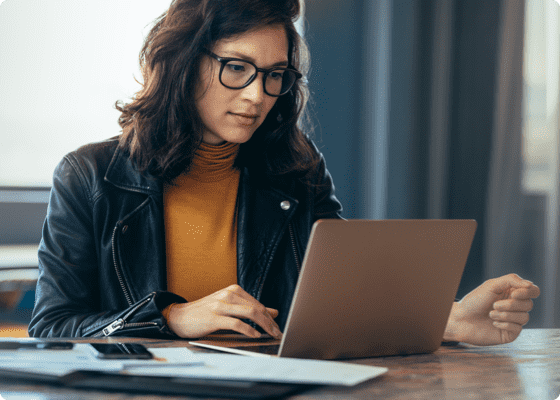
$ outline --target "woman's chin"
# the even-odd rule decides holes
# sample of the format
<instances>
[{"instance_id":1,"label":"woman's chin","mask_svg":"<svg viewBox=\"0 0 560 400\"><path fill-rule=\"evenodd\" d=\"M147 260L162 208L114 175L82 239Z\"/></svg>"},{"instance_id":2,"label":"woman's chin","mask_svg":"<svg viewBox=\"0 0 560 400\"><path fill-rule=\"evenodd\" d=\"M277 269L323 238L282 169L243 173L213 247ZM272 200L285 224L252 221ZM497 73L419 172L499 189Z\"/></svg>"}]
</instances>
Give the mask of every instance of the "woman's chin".
<instances>
[{"instance_id":1,"label":"woman's chin","mask_svg":"<svg viewBox=\"0 0 560 400\"><path fill-rule=\"evenodd\" d=\"M208 133L208 132L203 135L203 142L209 144L218 145L224 143L224 142L237 143L241 144L249 141L254 133L254 129L236 129L229 132L220 134Z\"/></svg>"}]
</instances>

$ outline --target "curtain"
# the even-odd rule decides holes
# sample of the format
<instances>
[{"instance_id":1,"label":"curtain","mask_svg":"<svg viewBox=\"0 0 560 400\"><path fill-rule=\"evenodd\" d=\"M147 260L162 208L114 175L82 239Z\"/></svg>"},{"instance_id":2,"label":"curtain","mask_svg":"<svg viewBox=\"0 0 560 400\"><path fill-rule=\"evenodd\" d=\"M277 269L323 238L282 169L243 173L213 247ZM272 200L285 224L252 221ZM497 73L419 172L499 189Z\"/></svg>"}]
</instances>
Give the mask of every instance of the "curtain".
<instances>
[{"instance_id":1,"label":"curtain","mask_svg":"<svg viewBox=\"0 0 560 400\"><path fill-rule=\"evenodd\" d=\"M548 326L555 326L560 308L556 294L558 254L557 222L560 210L547 216L545 209L552 204L547 197L521 190L523 137L522 132L523 113L522 109L525 0L384 0L380 1L352 0L346 2L327 1L307 2L308 37L314 65L310 79L320 147L327 159L337 187L337 194L345 207L345 218L411 218L476 219L478 228L457 295L461 297L487 279L513 272L534 281L544 291L532 312L529 327L543 326L544 310L548 313Z\"/></svg>"},{"instance_id":2,"label":"curtain","mask_svg":"<svg viewBox=\"0 0 560 400\"><path fill-rule=\"evenodd\" d=\"M532 280L543 288L543 227L542 199L521 191L522 163L522 123L524 15L525 0L484 1L428 0L414 1L392 0L392 53L388 139L387 218L430 218L477 219L478 228L457 296L461 297L487 279L513 272ZM541 326L544 306L537 303L529 326Z\"/></svg>"}]
</instances>

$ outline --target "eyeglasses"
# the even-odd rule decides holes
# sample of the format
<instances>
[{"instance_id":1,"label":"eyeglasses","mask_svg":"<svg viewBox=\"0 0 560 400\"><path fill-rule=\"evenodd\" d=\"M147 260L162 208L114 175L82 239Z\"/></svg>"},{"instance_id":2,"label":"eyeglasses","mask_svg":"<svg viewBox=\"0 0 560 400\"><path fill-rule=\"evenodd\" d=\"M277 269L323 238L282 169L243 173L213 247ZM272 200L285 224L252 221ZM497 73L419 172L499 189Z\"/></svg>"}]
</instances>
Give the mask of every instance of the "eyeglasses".
<instances>
[{"instance_id":1,"label":"eyeglasses","mask_svg":"<svg viewBox=\"0 0 560 400\"><path fill-rule=\"evenodd\" d=\"M221 63L219 78L221 84L226 87L232 89L241 89L246 87L252 83L257 76L258 72L263 72L263 83L264 91L268 96L279 97L289 92L295 82L302 77L302 74L295 69L283 67L276 67L269 69L258 68L254 63L246 60L235 58L226 58L220 57L210 51L206 50L206 53Z\"/></svg>"}]
</instances>

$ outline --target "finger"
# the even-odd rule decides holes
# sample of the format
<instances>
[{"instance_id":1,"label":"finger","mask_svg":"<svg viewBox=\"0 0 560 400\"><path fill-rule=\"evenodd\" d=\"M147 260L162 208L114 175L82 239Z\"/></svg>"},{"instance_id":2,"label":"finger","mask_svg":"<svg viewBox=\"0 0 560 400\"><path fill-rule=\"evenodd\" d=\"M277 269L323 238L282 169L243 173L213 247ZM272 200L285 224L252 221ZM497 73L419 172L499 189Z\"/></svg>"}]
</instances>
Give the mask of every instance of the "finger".
<instances>
[{"instance_id":1,"label":"finger","mask_svg":"<svg viewBox=\"0 0 560 400\"><path fill-rule=\"evenodd\" d=\"M517 324L522 326L526 324L529 320L529 314L526 312L499 312L494 310L489 313L490 318L495 321L500 322L509 322Z\"/></svg>"},{"instance_id":2,"label":"finger","mask_svg":"<svg viewBox=\"0 0 560 400\"><path fill-rule=\"evenodd\" d=\"M522 330L522 326L514 323L494 321L493 324L495 327L501 330L501 340L503 344L512 342L518 337Z\"/></svg>"},{"instance_id":3,"label":"finger","mask_svg":"<svg viewBox=\"0 0 560 400\"><path fill-rule=\"evenodd\" d=\"M244 305L232 304L224 304L221 312L228 316L232 316L238 318L249 319L254 322L266 331L267 333L276 338L281 337L281 332L278 326L271 318L264 306L256 307L249 307ZM221 311L217 310L215 311L219 312Z\"/></svg>"},{"instance_id":4,"label":"finger","mask_svg":"<svg viewBox=\"0 0 560 400\"><path fill-rule=\"evenodd\" d=\"M528 312L533 309L533 301L529 299L520 300L518 299L506 299L504 300L499 300L494 302L493 306L495 310L500 311L511 311L520 312L518 311Z\"/></svg>"},{"instance_id":5,"label":"finger","mask_svg":"<svg viewBox=\"0 0 560 400\"><path fill-rule=\"evenodd\" d=\"M501 294L509 289L514 288L525 288L536 287L532 282L523 279L516 274L512 273L504 276L488 280L488 284L493 292L497 294Z\"/></svg>"},{"instance_id":6,"label":"finger","mask_svg":"<svg viewBox=\"0 0 560 400\"><path fill-rule=\"evenodd\" d=\"M222 303L236 305L240 305L245 307L248 309L255 309L260 311L260 313L268 318L273 330L279 333L280 330L274 319L278 314L277 310L271 308L270 310L277 313L273 317L264 306L244 290L238 285L232 285L219 292L219 298ZM277 334L272 336L279 336Z\"/></svg>"},{"instance_id":7,"label":"finger","mask_svg":"<svg viewBox=\"0 0 560 400\"><path fill-rule=\"evenodd\" d=\"M265 308L264 306L237 284L234 284L224 289L221 297L226 303L242 305L245 309L241 308L231 309L239 312L243 312L243 314L237 314L234 316L251 319L260 326L269 334L273 337L279 339L282 337L282 333L274 319L278 314L278 310Z\"/></svg>"},{"instance_id":8,"label":"finger","mask_svg":"<svg viewBox=\"0 0 560 400\"><path fill-rule=\"evenodd\" d=\"M258 338L262 336L258 331L242 321L240 319L228 317L217 317L220 318L216 322L216 326L218 326L218 329L227 329L232 330L252 338Z\"/></svg>"},{"instance_id":9,"label":"finger","mask_svg":"<svg viewBox=\"0 0 560 400\"><path fill-rule=\"evenodd\" d=\"M526 299L535 298L539 297L540 293L540 289L537 286L533 285L532 287L515 289L510 295L511 298L518 299Z\"/></svg>"},{"instance_id":10,"label":"finger","mask_svg":"<svg viewBox=\"0 0 560 400\"><path fill-rule=\"evenodd\" d=\"M279 311L275 309L266 307L266 309L269 314L272 318L275 318L279 315Z\"/></svg>"},{"instance_id":11,"label":"finger","mask_svg":"<svg viewBox=\"0 0 560 400\"><path fill-rule=\"evenodd\" d=\"M255 298L248 293L240 286L236 284L232 285L231 285L223 290L226 297L230 297L232 299L242 299L250 303L255 304L260 304Z\"/></svg>"},{"instance_id":12,"label":"finger","mask_svg":"<svg viewBox=\"0 0 560 400\"><path fill-rule=\"evenodd\" d=\"M222 299L229 303L236 304L244 305L250 307L263 308L266 312L270 318L270 322L277 327L274 318L279 314L278 310L270 308L266 308L252 296L243 289L238 285L231 285L225 289L225 294Z\"/></svg>"},{"instance_id":13,"label":"finger","mask_svg":"<svg viewBox=\"0 0 560 400\"><path fill-rule=\"evenodd\" d=\"M249 318L261 326L270 334L275 337L279 337L281 334L279 327L274 319L278 314L278 310L267 308L253 298L248 300L240 298L236 300L236 303L232 302L231 306L235 305L243 308L238 310L245 310L246 314L241 315L244 318ZM267 326L271 327L268 329L265 327Z\"/></svg>"}]
</instances>

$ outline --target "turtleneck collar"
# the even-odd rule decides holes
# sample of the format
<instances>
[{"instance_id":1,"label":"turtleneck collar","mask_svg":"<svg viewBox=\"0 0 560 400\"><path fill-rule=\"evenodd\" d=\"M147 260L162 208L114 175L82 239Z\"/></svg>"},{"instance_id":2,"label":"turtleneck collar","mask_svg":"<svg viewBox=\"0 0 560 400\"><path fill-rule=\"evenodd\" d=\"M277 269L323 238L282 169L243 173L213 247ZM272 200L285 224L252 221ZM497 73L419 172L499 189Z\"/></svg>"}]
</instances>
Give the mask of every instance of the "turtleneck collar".
<instances>
[{"instance_id":1,"label":"turtleneck collar","mask_svg":"<svg viewBox=\"0 0 560 400\"><path fill-rule=\"evenodd\" d=\"M236 143L225 142L218 145L214 145L202 142L195 153L188 175L192 178L199 181L219 181L229 176L234 172L233 165L239 149L240 144Z\"/></svg>"}]
</instances>

